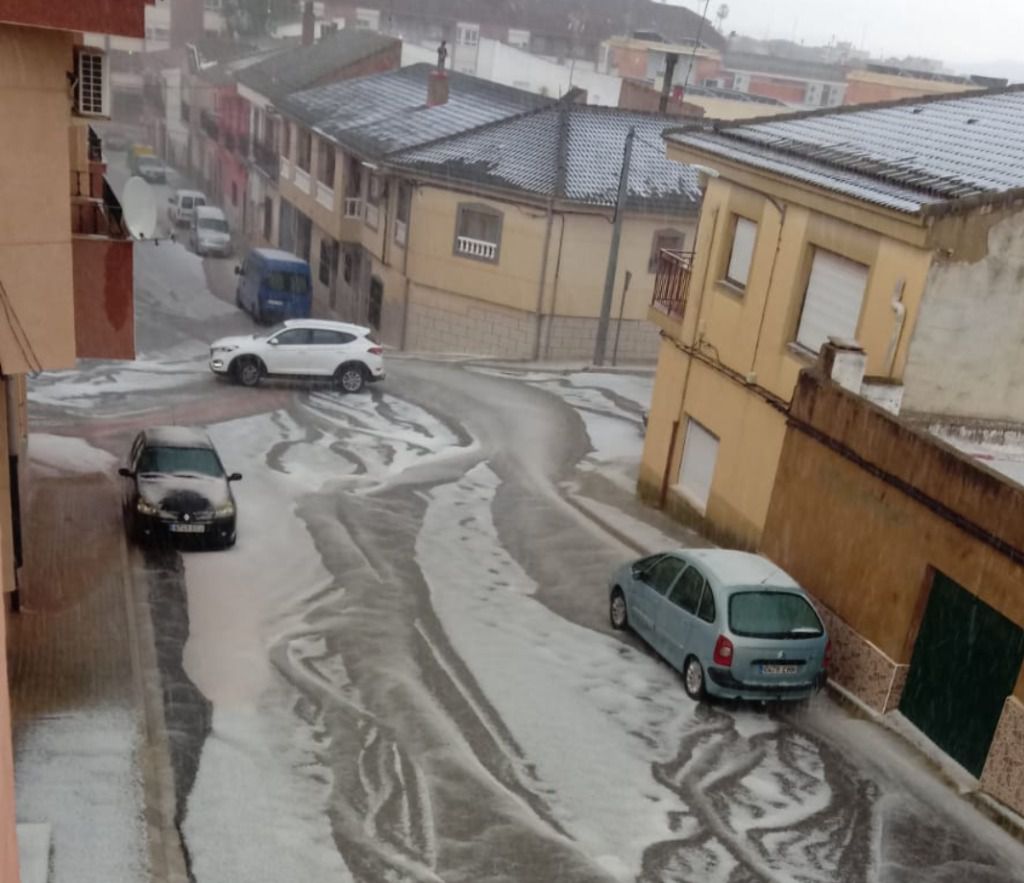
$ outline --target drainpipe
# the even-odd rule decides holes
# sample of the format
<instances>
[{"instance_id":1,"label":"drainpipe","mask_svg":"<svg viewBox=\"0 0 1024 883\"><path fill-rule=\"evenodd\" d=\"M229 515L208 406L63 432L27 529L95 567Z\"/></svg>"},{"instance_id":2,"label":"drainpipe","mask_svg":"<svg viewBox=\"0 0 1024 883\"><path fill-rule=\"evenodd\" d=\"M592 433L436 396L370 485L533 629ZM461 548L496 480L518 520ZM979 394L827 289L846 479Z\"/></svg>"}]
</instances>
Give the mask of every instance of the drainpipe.
<instances>
[{"instance_id":1,"label":"drainpipe","mask_svg":"<svg viewBox=\"0 0 1024 883\"><path fill-rule=\"evenodd\" d=\"M18 393L15 378L7 375L3 380L5 391L10 498L12 525L12 540L14 560L14 586L11 595L11 608L16 613L20 608L20 572L23 562L23 555L19 471Z\"/></svg>"},{"instance_id":2,"label":"drainpipe","mask_svg":"<svg viewBox=\"0 0 1024 883\"><path fill-rule=\"evenodd\" d=\"M887 374L891 379L894 373L895 363L905 321L906 313L906 308L902 301L905 287L905 279L899 279L894 287L891 305L895 315L895 322L886 356Z\"/></svg>"},{"instance_id":3,"label":"drainpipe","mask_svg":"<svg viewBox=\"0 0 1024 883\"><path fill-rule=\"evenodd\" d=\"M550 307L547 313L548 319L546 330L544 349L544 358L550 358L551 331L554 317L556 313L563 248L565 225L565 214L561 212L559 216L560 224L560 231L555 266L552 295Z\"/></svg>"},{"instance_id":4,"label":"drainpipe","mask_svg":"<svg viewBox=\"0 0 1024 883\"><path fill-rule=\"evenodd\" d=\"M542 252L542 262L539 277L537 297L535 312L536 318L536 327L532 360L537 361L540 355L543 318L543 304L550 250L551 237L553 225L553 219L554 197L552 196L548 201L544 244Z\"/></svg>"},{"instance_id":5,"label":"drainpipe","mask_svg":"<svg viewBox=\"0 0 1024 883\"><path fill-rule=\"evenodd\" d=\"M783 240L787 207L768 195L767 199L779 213L779 230L762 307L754 350L748 375L748 382L754 382L756 378L756 367L767 308L774 282L774 275Z\"/></svg>"},{"instance_id":6,"label":"drainpipe","mask_svg":"<svg viewBox=\"0 0 1024 883\"><path fill-rule=\"evenodd\" d=\"M406 224L406 232L403 255L402 270L404 281L403 309L399 345L401 352L406 349L411 284L408 272L409 254L411 246L412 223L414 215L413 206L417 187L410 182L409 214Z\"/></svg>"}]
</instances>

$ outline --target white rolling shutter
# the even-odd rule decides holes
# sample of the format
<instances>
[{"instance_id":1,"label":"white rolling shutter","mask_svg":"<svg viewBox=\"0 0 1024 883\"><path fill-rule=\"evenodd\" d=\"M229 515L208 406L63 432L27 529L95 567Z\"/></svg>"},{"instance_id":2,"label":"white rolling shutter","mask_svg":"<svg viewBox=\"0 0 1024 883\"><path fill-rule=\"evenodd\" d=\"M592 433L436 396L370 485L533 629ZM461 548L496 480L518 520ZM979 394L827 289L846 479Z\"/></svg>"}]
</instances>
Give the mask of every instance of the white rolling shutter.
<instances>
[{"instance_id":1,"label":"white rolling shutter","mask_svg":"<svg viewBox=\"0 0 1024 883\"><path fill-rule=\"evenodd\" d=\"M749 274L757 231L757 224L745 218L737 218L734 232L732 248L726 275L727 280L741 287L746 287Z\"/></svg>"},{"instance_id":2,"label":"white rolling shutter","mask_svg":"<svg viewBox=\"0 0 1024 883\"><path fill-rule=\"evenodd\" d=\"M818 248L815 253L797 334L797 343L814 353L818 352L830 336L855 340L868 276L868 267Z\"/></svg>"},{"instance_id":3,"label":"white rolling shutter","mask_svg":"<svg viewBox=\"0 0 1024 883\"><path fill-rule=\"evenodd\" d=\"M679 486L686 496L702 510L706 507L716 464L719 444L718 438L693 419L688 418L679 478Z\"/></svg>"}]
</instances>

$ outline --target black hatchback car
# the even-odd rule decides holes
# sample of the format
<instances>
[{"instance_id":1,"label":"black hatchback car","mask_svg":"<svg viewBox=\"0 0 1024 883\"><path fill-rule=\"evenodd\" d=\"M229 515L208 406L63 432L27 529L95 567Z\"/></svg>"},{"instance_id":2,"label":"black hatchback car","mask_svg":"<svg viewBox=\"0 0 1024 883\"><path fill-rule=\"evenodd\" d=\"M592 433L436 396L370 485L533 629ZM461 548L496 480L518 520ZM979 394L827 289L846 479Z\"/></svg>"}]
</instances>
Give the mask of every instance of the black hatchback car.
<instances>
[{"instance_id":1,"label":"black hatchback car","mask_svg":"<svg viewBox=\"0 0 1024 883\"><path fill-rule=\"evenodd\" d=\"M122 500L126 526L132 541L140 543L150 540L190 539L223 547L233 546L236 538L236 505L229 483L242 479L239 473L227 474L210 438L203 430L173 426L148 429L137 435L130 452L127 466L119 469L119 475L125 479Z\"/></svg>"}]
</instances>

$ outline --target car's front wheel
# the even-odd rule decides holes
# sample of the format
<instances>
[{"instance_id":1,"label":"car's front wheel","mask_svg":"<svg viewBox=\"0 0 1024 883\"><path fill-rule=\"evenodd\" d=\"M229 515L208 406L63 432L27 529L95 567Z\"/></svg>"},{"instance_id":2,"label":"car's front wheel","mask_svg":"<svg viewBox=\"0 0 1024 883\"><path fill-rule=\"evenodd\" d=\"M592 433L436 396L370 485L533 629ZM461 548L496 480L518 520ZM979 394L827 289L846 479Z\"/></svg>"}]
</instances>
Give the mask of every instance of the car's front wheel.
<instances>
[{"instance_id":1,"label":"car's front wheel","mask_svg":"<svg viewBox=\"0 0 1024 883\"><path fill-rule=\"evenodd\" d=\"M688 696L695 701L701 701L706 698L705 677L703 668L697 657L689 656L684 663L683 672L683 685Z\"/></svg>"},{"instance_id":2,"label":"car's front wheel","mask_svg":"<svg viewBox=\"0 0 1024 883\"><path fill-rule=\"evenodd\" d=\"M628 613L624 595L621 589L617 587L613 590L610 598L609 613L610 622L613 629L622 630L628 627Z\"/></svg>"},{"instance_id":3,"label":"car's front wheel","mask_svg":"<svg viewBox=\"0 0 1024 883\"><path fill-rule=\"evenodd\" d=\"M335 375L339 387L346 393L359 393L363 388L366 381L366 376L364 368L358 364L347 364L338 368Z\"/></svg>"},{"instance_id":4,"label":"car's front wheel","mask_svg":"<svg viewBox=\"0 0 1024 883\"><path fill-rule=\"evenodd\" d=\"M249 387L254 387L258 385L262 376L263 372L262 366L258 360L254 358L243 358L236 361L233 365L233 372L236 379L241 385Z\"/></svg>"}]
</instances>

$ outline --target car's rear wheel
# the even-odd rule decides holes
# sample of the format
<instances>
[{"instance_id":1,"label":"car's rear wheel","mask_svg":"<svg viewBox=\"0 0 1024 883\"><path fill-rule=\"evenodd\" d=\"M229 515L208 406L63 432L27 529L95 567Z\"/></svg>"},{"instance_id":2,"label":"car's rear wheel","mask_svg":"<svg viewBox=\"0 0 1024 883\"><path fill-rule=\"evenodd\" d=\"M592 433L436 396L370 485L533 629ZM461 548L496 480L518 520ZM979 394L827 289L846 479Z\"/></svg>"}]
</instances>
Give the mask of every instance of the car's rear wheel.
<instances>
[{"instance_id":1,"label":"car's rear wheel","mask_svg":"<svg viewBox=\"0 0 1024 883\"><path fill-rule=\"evenodd\" d=\"M263 373L262 367L258 360L251 358L244 358L236 361L232 366L234 375L237 380L241 385L249 387L254 387L258 385Z\"/></svg>"},{"instance_id":2,"label":"car's rear wheel","mask_svg":"<svg viewBox=\"0 0 1024 883\"><path fill-rule=\"evenodd\" d=\"M613 590L610 598L609 613L610 622L613 629L622 630L628 627L628 613L624 595L621 589L617 587Z\"/></svg>"},{"instance_id":3,"label":"car's rear wheel","mask_svg":"<svg viewBox=\"0 0 1024 883\"><path fill-rule=\"evenodd\" d=\"M365 370L362 365L356 364L347 364L339 367L336 372L335 376L338 384L342 391L352 394L360 392L363 388L366 382L366 375Z\"/></svg>"},{"instance_id":4,"label":"car's rear wheel","mask_svg":"<svg viewBox=\"0 0 1024 883\"><path fill-rule=\"evenodd\" d=\"M703 667L697 658L693 656L688 656L684 663L683 670L683 685L688 696L695 701L701 701L706 698L705 677Z\"/></svg>"}]
</instances>

